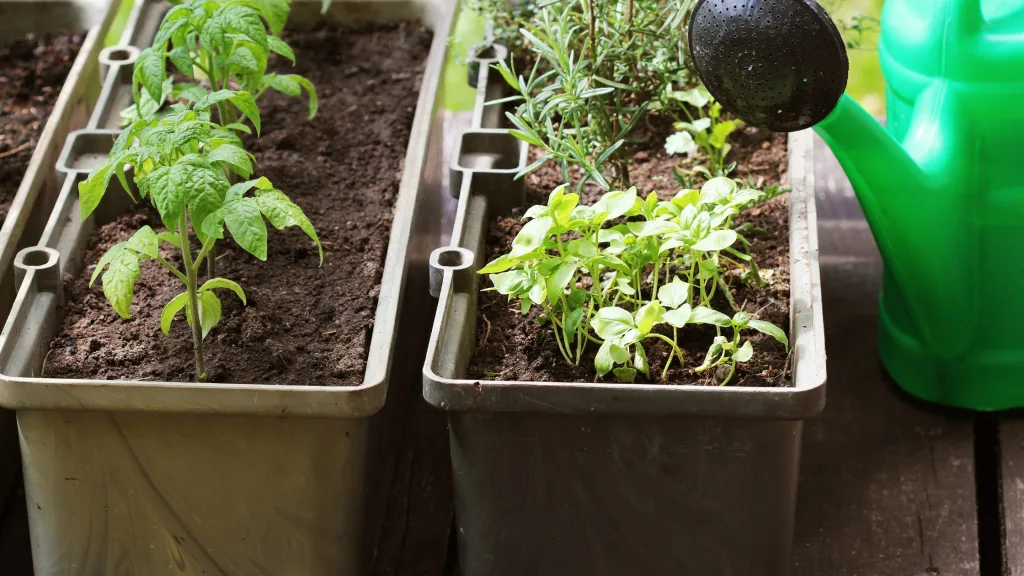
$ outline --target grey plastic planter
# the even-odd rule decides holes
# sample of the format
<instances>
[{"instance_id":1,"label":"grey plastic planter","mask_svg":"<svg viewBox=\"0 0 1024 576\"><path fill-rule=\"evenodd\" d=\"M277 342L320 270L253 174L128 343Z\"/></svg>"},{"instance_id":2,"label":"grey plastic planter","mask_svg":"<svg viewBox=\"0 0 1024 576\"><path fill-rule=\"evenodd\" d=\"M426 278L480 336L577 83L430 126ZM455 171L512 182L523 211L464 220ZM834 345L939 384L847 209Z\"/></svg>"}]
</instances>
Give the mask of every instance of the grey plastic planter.
<instances>
[{"instance_id":1,"label":"grey plastic planter","mask_svg":"<svg viewBox=\"0 0 1024 576\"><path fill-rule=\"evenodd\" d=\"M167 6L159 1L139 0L129 20L123 46L108 51L110 71L88 129L71 134L57 162L57 147L49 152L66 179L38 246L20 251L15 262L22 285L0 339L0 405L17 411L35 574L50 576L116 574L361 575L374 555L396 454L403 405L418 388L420 362L395 362L396 357L422 357L434 303L428 295L428 251L439 243L441 153L440 76L455 5L451 2L424 0L335 0L326 16L320 16L320 0L295 1L290 25L302 26L324 17L348 21L419 19L434 32L404 164L363 385L351 387L244 384L190 384L167 382L63 380L40 378L47 348L62 322L63 280L81 273L87 240L95 227L108 221L125 206L127 195L109 193L93 217L82 222L75 185L109 151L120 109L130 101L131 66L140 46L148 45Z\"/></svg>"},{"instance_id":2,"label":"grey plastic planter","mask_svg":"<svg viewBox=\"0 0 1024 576\"><path fill-rule=\"evenodd\" d=\"M94 4L87 6L82 1L66 0L0 0L0 43L31 33L87 31L84 41L40 136L0 232L0 319L5 319L11 309L16 293L14 260L18 251L37 242L54 205L61 186L60 179L52 169L64 140L70 131L84 127L97 102L101 84L101 70L97 59L120 0L115 0L104 10L97 10ZM2 510L17 474L19 465L15 420L12 412L0 409L0 510Z\"/></svg>"},{"instance_id":3,"label":"grey plastic planter","mask_svg":"<svg viewBox=\"0 0 1024 576\"><path fill-rule=\"evenodd\" d=\"M424 396L430 404L448 411L456 498L459 562L462 576L553 576L690 575L775 576L789 573L803 419L819 414L825 399L825 358L813 186L812 136L808 131L790 136L791 232L791 295L792 387L783 389L494 381L477 381L464 378L475 340L476 300L482 281L475 271L481 264L488 221L524 201L522 185L511 178L526 162L524 144L486 124L493 114L476 115L483 129L465 133L451 160L452 181L460 184L452 247L438 249L432 256L432 286L439 303L424 369ZM494 93L501 77L482 64L477 90Z\"/></svg>"}]
</instances>

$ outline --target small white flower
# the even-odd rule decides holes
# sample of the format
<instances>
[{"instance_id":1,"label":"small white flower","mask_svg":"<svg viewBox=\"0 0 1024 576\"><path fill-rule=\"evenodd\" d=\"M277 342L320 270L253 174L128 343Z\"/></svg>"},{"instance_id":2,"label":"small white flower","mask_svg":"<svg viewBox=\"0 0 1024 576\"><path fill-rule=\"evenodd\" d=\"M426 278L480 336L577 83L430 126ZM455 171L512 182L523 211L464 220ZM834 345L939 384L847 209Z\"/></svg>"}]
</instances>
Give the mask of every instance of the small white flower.
<instances>
[{"instance_id":1,"label":"small white flower","mask_svg":"<svg viewBox=\"0 0 1024 576\"><path fill-rule=\"evenodd\" d=\"M668 155L682 154L689 156L693 154L697 151L697 146L694 141L692 135L688 132L682 131L674 134L668 137L665 142L665 150Z\"/></svg>"}]
</instances>

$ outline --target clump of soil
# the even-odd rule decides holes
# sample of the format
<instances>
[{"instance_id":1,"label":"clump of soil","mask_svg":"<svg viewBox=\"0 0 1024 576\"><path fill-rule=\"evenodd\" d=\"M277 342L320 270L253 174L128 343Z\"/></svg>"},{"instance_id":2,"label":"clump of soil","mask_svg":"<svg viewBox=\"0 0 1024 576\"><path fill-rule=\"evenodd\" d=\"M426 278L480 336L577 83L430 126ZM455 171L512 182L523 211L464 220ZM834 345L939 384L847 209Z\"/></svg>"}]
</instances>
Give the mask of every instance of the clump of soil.
<instances>
[{"instance_id":1,"label":"clump of soil","mask_svg":"<svg viewBox=\"0 0 1024 576\"><path fill-rule=\"evenodd\" d=\"M415 22L352 29L334 24L284 35L296 52L297 67L281 59L273 65L282 72L303 74L315 84L320 98L320 113L310 122L304 100L270 92L260 101L264 134L246 143L257 159L256 175L265 175L303 209L316 228L325 248L325 262L319 267L316 247L299 229L270 230L268 261L260 262L227 239L218 243L217 275L238 281L246 291L249 306L243 306L232 293L222 290L223 319L204 341L208 377L213 382L303 385L356 385L362 382L393 214L431 33ZM183 289L180 282L154 262L143 262L130 321L120 319L107 303L99 287L87 287L89 270L73 283L62 331L52 343L44 374L49 377L190 381L195 379L191 334L181 315L166 338L159 330L159 315L165 303ZM144 223L160 228L154 211L135 210L100 228L91 240L86 261L91 266L114 243L125 240ZM171 249L164 255L177 263L177 254Z\"/></svg>"},{"instance_id":2,"label":"clump of soil","mask_svg":"<svg viewBox=\"0 0 1024 576\"><path fill-rule=\"evenodd\" d=\"M84 34L69 33L56 35L30 35L0 46L0 224L5 220L39 138L84 40Z\"/></svg>"},{"instance_id":3,"label":"clump of soil","mask_svg":"<svg viewBox=\"0 0 1024 576\"><path fill-rule=\"evenodd\" d=\"M563 382L593 382L596 376L593 364L598 346L588 346L578 367L568 364L561 355L549 326L538 324L536 306L527 317L520 314L519 305L494 291L487 291L478 296L477 348L470 362L468 377L476 379ZM732 295L742 309L787 331L789 327L789 277L788 194L784 194L745 211L736 219L737 223L749 222L756 232L747 234L752 252L760 268L770 274L767 286L761 287L731 277ZM785 136L747 127L730 138L733 148L727 161L737 161L737 171L731 174L761 188L786 182L788 162ZM680 188L673 176L673 169L681 160L665 153L663 147L667 129L651 128L644 134L647 144L636 151L629 166L630 178L642 198L655 189L662 198L670 197ZM739 365L730 385L742 386L775 387L789 385L786 347L769 337L750 330L743 335L751 340L756 353L751 361ZM714 328L689 326L680 332L678 343L688 357L683 368L675 358L664 383L675 385L714 385L721 381L710 371L698 375L691 370L701 363L715 335ZM487 261L504 254L523 224L520 211L490 223L487 239ZM563 182L560 170L550 163L528 177L527 206L546 203L549 192ZM654 382L658 382L671 348L660 340L644 340ZM582 199L588 203L594 202L603 191L594 185L587 185ZM716 295L715 309L722 311L731 310L724 297ZM659 327L660 331L671 337L671 328ZM531 149L531 162L540 157ZM605 380L615 381L610 373Z\"/></svg>"}]
</instances>

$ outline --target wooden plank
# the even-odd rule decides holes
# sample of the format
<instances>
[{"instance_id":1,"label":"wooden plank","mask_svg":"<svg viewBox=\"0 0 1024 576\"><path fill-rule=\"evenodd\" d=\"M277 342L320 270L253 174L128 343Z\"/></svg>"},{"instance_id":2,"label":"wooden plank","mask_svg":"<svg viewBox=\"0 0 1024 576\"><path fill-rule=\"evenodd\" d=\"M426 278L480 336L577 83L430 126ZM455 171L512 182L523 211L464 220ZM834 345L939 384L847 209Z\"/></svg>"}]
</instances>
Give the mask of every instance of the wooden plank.
<instances>
[{"instance_id":1,"label":"wooden plank","mask_svg":"<svg viewBox=\"0 0 1024 576\"><path fill-rule=\"evenodd\" d=\"M877 299L882 270L880 258L846 178L829 150L818 140L816 146L819 229L828 369L827 407L820 417L807 423L804 433L804 448L794 551L795 576L970 576L979 574L974 472L973 423L970 415L948 413L913 401L888 382L876 353Z\"/></svg>"}]
</instances>

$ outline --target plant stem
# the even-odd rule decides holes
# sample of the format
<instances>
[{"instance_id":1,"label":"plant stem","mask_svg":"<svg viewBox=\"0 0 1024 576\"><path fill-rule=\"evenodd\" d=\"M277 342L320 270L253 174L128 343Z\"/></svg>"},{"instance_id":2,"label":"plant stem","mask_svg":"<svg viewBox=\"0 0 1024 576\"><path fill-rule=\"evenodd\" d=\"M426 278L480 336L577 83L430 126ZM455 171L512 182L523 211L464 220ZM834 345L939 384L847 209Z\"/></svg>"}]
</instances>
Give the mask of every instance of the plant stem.
<instances>
[{"instance_id":1,"label":"plant stem","mask_svg":"<svg viewBox=\"0 0 1024 576\"><path fill-rule=\"evenodd\" d=\"M664 367L661 379L663 381L667 378L667 374L670 367L673 358L675 353L675 349L670 351L669 359L667 359L665 367ZM678 329L673 326L673 341L678 340ZM683 359L680 355L680 362L683 363Z\"/></svg>"},{"instance_id":2,"label":"plant stem","mask_svg":"<svg viewBox=\"0 0 1024 576\"><path fill-rule=\"evenodd\" d=\"M187 213L183 209L178 225L180 242L186 271L186 288L188 295L188 310L192 320L191 324L194 346L197 375L197 381L205 381L206 374L203 355L202 342L202 331L197 289L197 267L193 264L187 231Z\"/></svg>"}]
</instances>

